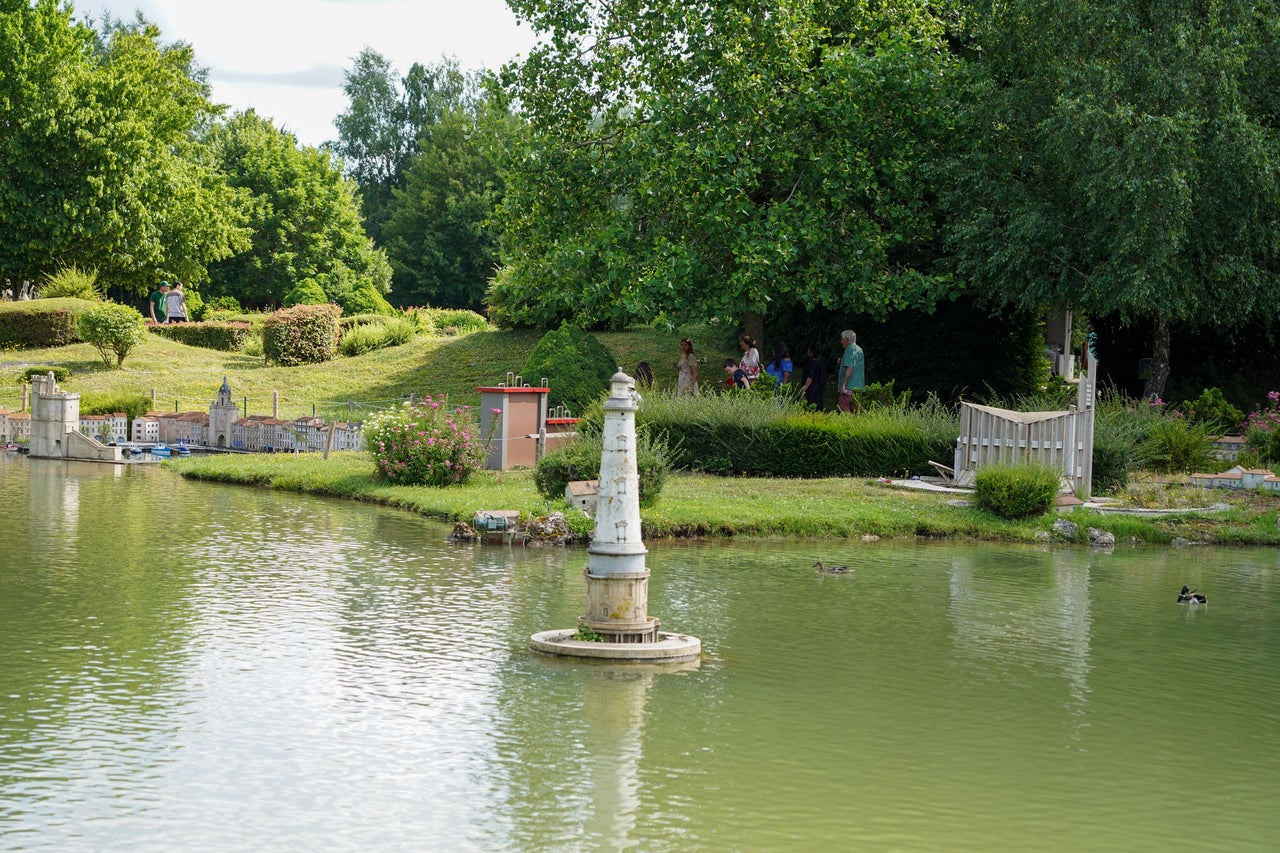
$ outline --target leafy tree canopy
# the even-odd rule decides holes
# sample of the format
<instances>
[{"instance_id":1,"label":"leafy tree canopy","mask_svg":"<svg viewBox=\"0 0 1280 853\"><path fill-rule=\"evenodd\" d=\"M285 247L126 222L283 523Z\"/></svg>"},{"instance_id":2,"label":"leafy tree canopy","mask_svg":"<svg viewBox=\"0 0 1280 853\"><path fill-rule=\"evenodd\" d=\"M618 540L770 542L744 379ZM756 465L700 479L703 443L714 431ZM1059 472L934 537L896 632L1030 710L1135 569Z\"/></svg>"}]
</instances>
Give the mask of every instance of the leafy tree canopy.
<instances>
[{"instance_id":1,"label":"leafy tree canopy","mask_svg":"<svg viewBox=\"0 0 1280 853\"><path fill-rule=\"evenodd\" d=\"M72 17L72 9L54 0L6 0L0 4L0 184L0 275L15 281L39 279L40 273L71 265L98 270L104 283L142 294L160 277L204 281L206 266L248 245L233 192L201 155L193 132L216 113L188 44L161 45L159 29L140 18L134 24L108 23L100 34Z\"/></svg>"},{"instance_id":2,"label":"leafy tree canopy","mask_svg":"<svg viewBox=\"0 0 1280 853\"><path fill-rule=\"evenodd\" d=\"M565 4L551 0L511 0L511 6L545 36L524 62L503 72L507 91L530 121L530 132L511 168L500 220L505 228L507 265L490 294L500 314L510 322L548 325L568 316L589 324L620 324L666 314L672 321L766 313L773 303L848 308L877 313L908 306L929 306L953 293L953 281L935 264L940 236L927 168L948 140L955 59L943 46L943 30L924 2L877 4L775 0L764 4L739 0L626 0Z\"/></svg>"},{"instance_id":3,"label":"leafy tree canopy","mask_svg":"<svg viewBox=\"0 0 1280 853\"><path fill-rule=\"evenodd\" d=\"M1169 368L1169 325L1223 325L1254 317L1275 317L1280 303L1280 84L1280 10L1275 2L1176 0L1135 5L1046 0L1009 4L981 1L971 4L968 36L982 76L963 117L973 146L956 164L949 239L959 275L999 302L1031 307L1060 303L1095 314L1155 320L1155 357L1147 393L1161 393Z\"/></svg>"},{"instance_id":4,"label":"leafy tree canopy","mask_svg":"<svg viewBox=\"0 0 1280 853\"><path fill-rule=\"evenodd\" d=\"M252 230L251 248L211 268L210 294L234 296L243 304L275 306L300 283L312 279L331 302L343 304L357 286L365 285L385 294L390 286L390 266L383 252L373 246L363 230L354 183L344 178L335 159L325 150L298 145L296 138L250 110L211 127L205 137L211 156L230 184L243 192L243 212Z\"/></svg>"}]
</instances>

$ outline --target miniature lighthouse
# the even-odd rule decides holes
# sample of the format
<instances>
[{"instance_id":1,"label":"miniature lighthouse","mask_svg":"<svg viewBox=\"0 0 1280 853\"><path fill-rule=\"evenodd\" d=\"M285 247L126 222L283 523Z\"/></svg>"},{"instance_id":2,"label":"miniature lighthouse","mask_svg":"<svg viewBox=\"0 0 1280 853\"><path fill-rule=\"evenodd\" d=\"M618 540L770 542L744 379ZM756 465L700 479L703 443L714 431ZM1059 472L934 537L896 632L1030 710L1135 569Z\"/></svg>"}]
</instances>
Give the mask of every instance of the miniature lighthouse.
<instances>
[{"instance_id":1,"label":"miniature lighthouse","mask_svg":"<svg viewBox=\"0 0 1280 853\"><path fill-rule=\"evenodd\" d=\"M566 656L657 662L696 659L700 654L700 640L686 635L659 632L659 619L647 615L649 573L641 533L635 423L638 402L633 379L619 370L611 379L610 397L604 402L603 443L594 533L588 550L587 583L587 613L580 618L578 629L545 631L532 636L531 645L535 651Z\"/></svg>"}]
</instances>

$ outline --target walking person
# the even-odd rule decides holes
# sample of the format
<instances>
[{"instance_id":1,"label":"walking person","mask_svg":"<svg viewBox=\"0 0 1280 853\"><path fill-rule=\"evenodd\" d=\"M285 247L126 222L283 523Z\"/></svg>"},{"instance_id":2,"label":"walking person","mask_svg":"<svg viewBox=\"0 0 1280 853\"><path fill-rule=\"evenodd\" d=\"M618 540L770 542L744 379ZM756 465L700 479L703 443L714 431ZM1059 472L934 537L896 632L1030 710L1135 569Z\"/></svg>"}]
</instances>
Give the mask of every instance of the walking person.
<instances>
[{"instance_id":1,"label":"walking person","mask_svg":"<svg viewBox=\"0 0 1280 853\"><path fill-rule=\"evenodd\" d=\"M170 289L168 281L161 281L148 297L150 318L153 323L164 323L167 317L166 297Z\"/></svg>"},{"instance_id":2,"label":"walking person","mask_svg":"<svg viewBox=\"0 0 1280 853\"><path fill-rule=\"evenodd\" d=\"M698 366L691 339L687 337L680 341L681 354L676 364L678 377L677 386L677 396L689 396L697 394Z\"/></svg>"},{"instance_id":3,"label":"walking person","mask_svg":"<svg viewBox=\"0 0 1280 853\"><path fill-rule=\"evenodd\" d=\"M812 341L807 348L807 357L803 369L803 381L801 392L805 400L817 410L821 411L823 407L827 373L826 363L822 357L820 345Z\"/></svg>"},{"instance_id":4,"label":"walking person","mask_svg":"<svg viewBox=\"0 0 1280 853\"><path fill-rule=\"evenodd\" d=\"M166 297L166 323L188 322L186 301L182 283L176 280Z\"/></svg>"},{"instance_id":5,"label":"walking person","mask_svg":"<svg viewBox=\"0 0 1280 853\"><path fill-rule=\"evenodd\" d=\"M781 394L781 386L789 382L793 373L793 363L789 353L789 349L784 341L778 340L773 343L771 361L765 365L765 370L774 380Z\"/></svg>"},{"instance_id":6,"label":"walking person","mask_svg":"<svg viewBox=\"0 0 1280 853\"><path fill-rule=\"evenodd\" d=\"M839 392L837 404L841 412L851 412L851 400L853 391L865 387L865 360L863 350L856 344L856 333L851 330L845 330L839 335L844 349L838 376L838 386Z\"/></svg>"},{"instance_id":7,"label":"walking person","mask_svg":"<svg viewBox=\"0 0 1280 853\"><path fill-rule=\"evenodd\" d=\"M749 381L753 382L758 378L761 368L761 363L756 340L748 334L743 333L740 337L740 345L743 355L739 365L746 375Z\"/></svg>"}]
</instances>

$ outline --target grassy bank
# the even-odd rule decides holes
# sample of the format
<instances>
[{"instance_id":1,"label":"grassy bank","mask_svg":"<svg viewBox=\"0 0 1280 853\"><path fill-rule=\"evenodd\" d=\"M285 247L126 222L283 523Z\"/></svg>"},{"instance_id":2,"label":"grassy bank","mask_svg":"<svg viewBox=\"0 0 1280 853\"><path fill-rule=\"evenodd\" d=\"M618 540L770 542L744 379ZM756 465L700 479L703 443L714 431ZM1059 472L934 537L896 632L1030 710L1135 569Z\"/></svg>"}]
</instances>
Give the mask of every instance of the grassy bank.
<instances>
[{"instance_id":1,"label":"grassy bank","mask_svg":"<svg viewBox=\"0 0 1280 853\"><path fill-rule=\"evenodd\" d=\"M1050 532L1056 514L1014 523L975 508L948 505L954 495L902 490L868 480L848 479L783 480L674 473L655 506L641 511L646 539L693 537L898 538L924 537L1005 542L1033 542ZM342 453L325 460L318 455L243 455L196 457L164 463L185 477L341 497L393 506L445 521L468 520L479 510L513 509L536 515L555 509L536 493L529 471L480 472L468 486L440 488L390 486L373 481L373 464L366 454ZM1230 510L1215 513L1189 512L1157 518L1108 515L1079 510L1069 517L1081 526L1080 542L1085 542L1084 527L1091 526L1114 533L1118 542L1170 543L1175 537L1209 544L1280 545L1275 499L1235 495ZM1222 500L1224 495L1214 492L1211 499ZM590 530L585 519L578 528Z\"/></svg>"},{"instance_id":2,"label":"grassy bank","mask_svg":"<svg viewBox=\"0 0 1280 853\"><path fill-rule=\"evenodd\" d=\"M107 369L94 347L87 344L3 351L0 357L0 404L16 410L20 395L19 378L22 366L48 364L64 365L72 371L66 389L79 392L155 394L159 411L206 410L226 375L238 404L247 399L250 413L271 413L274 392L278 392L280 417L289 418L312 415L313 407L321 417L367 418L369 404L376 407L414 395L446 393L456 403L474 405L480 401L475 388L505 380L508 371L518 373L540 335L531 331L488 331L457 337L420 336L407 344L319 364L290 367L266 366L262 358L189 346L154 335L130 354L121 370ZM674 365L680 337L690 331L641 330L597 335L628 370L641 360L651 362L659 385L675 385ZM705 351L718 352L706 332Z\"/></svg>"}]
</instances>

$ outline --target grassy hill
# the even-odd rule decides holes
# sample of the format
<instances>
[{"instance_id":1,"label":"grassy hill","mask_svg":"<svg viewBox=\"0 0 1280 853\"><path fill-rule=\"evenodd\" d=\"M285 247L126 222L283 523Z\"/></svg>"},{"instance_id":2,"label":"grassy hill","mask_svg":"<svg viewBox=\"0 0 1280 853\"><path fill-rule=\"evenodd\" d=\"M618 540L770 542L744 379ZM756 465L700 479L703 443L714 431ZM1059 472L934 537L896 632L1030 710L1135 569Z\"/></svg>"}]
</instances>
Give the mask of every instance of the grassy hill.
<instances>
[{"instance_id":1,"label":"grassy hill","mask_svg":"<svg viewBox=\"0 0 1280 853\"><path fill-rule=\"evenodd\" d=\"M292 367L266 366L261 358L192 347L152 335L144 345L130 354L121 370L107 369L94 348L86 344L44 349L7 350L0 353L0 404L16 410L20 397L19 375L27 365L55 364L70 368L71 378L64 387L77 392L129 392L155 394L156 408L162 411L204 410L215 397L225 375L238 404L247 398L250 413L270 413L273 392L278 392L281 417L309 416L314 410L323 417L361 419L370 407L379 408L409 395L446 394L456 403L478 404L477 387L504 381L508 372L518 373L541 334L528 331L486 331L460 337L419 337L409 344L321 364ZM673 331L642 329L597 335L628 372L641 360L651 363L658 385L674 385L679 339L690 334L700 355L732 356L731 345L717 329L701 328ZM536 383L540 377L524 377L525 381Z\"/></svg>"}]
</instances>

